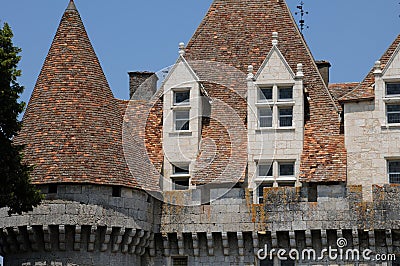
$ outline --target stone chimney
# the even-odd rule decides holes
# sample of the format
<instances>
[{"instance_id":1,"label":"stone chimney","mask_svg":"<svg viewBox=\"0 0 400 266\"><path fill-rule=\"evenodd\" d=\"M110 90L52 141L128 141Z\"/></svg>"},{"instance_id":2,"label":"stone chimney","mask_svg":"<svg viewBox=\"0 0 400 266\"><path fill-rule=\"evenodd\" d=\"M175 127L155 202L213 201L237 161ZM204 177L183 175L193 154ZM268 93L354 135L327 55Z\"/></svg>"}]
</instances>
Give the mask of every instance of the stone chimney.
<instances>
[{"instance_id":1,"label":"stone chimney","mask_svg":"<svg viewBox=\"0 0 400 266\"><path fill-rule=\"evenodd\" d=\"M322 60L318 60L320 61L316 61L317 66L320 73L327 87L329 84L329 72L331 65L328 61Z\"/></svg>"},{"instance_id":2,"label":"stone chimney","mask_svg":"<svg viewBox=\"0 0 400 266\"><path fill-rule=\"evenodd\" d=\"M134 72L128 72L129 76L130 99L135 100L150 100L157 90L157 85L158 77L154 74L156 73L152 72L143 71L141 72L138 71Z\"/></svg>"}]
</instances>

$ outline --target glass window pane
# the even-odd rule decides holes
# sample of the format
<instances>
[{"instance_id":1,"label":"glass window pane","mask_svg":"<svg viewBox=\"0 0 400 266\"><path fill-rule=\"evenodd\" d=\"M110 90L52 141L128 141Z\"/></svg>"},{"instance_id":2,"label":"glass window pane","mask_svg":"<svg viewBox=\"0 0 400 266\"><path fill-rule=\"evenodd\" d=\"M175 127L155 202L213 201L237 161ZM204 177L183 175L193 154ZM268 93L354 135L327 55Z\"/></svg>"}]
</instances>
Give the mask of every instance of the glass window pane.
<instances>
[{"instance_id":1,"label":"glass window pane","mask_svg":"<svg viewBox=\"0 0 400 266\"><path fill-rule=\"evenodd\" d=\"M272 116L272 109L268 108L260 108L259 110L260 116Z\"/></svg>"},{"instance_id":2,"label":"glass window pane","mask_svg":"<svg viewBox=\"0 0 400 266\"><path fill-rule=\"evenodd\" d=\"M189 174L189 168L188 166L184 167L173 166L173 174Z\"/></svg>"},{"instance_id":3,"label":"glass window pane","mask_svg":"<svg viewBox=\"0 0 400 266\"><path fill-rule=\"evenodd\" d=\"M272 92L273 92L272 88L261 88L260 97L259 99L262 100L272 100Z\"/></svg>"},{"instance_id":4,"label":"glass window pane","mask_svg":"<svg viewBox=\"0 0 400 266\"><path fill-rule=\"evenodd\" d=\"M387 111L390 112L400 112L400 105L388 105L387 107Z\"/></svg>"},{"instance_id":5,"label":"glass window pane","mask_svg":"<svg viewBox=\"0 0 400 266\"><path fill-rule=\"evenodd\" d=\"M172 188L175 190L185 190L189 189L189 178L184 178L186 179L177 179L173 180L174 187Z\"/></svg>"},{"instance_id":6,"label":"glass window pane","mask_svg":"<svg viewBox=\"0 0 400 266\"><path fill-rule=\"evenodd\" d=\"M186 91L177 91L173 94L175 94L174 100L174 104L189 104L190 98L190 91L188 90Z\"/></svg>"},{"instance_id":7,"label":"glass window pane","mask_svg":"<svg viewBox=\"0 0 400 266\"><path fill-rule=\"evenodd\" d=\"M400 95L400 83L388 83L386 86L386 91L387 95Z\"/></svg>"},{"instance_id":8,"label":"glass window pane","mask_svg":"<svg viewBox=\"0 0 400 266\"><path fill-rule=\"evenodd\" d=\"M259 204L263 203L263 199L264 191L263 189L266 187L273 187L273 183L263 183L259 185L257 190L258 202Z\"/></svg>"},{"instance_id":9,"label":"glass window pane","mask_svg":"<svg viewBox=\"0 0 400 266\"><path fill-rule=\"evenodd\" d=\"M283 108L279 109L279 112L280 116L292 116L292 108Z\"/></svg>"},{"instance_id":10,"label":"glass window pane","mask_svg":"<svg viewBox=\"0 0 400 266\"><path fill-rule=\"evenodd\" d=\"M260 127L272 127L272 110L269 108L260 108L259 111L259 121Z\"/></svg>"},{"instance_id":11,"label":"glass window pane","mask_svg":"<svg viewBox=\"0 0 400 266\"><path fill-rule=\"evenodd\" d=\"M293 114L293 108L280 108L279 111L279 126L282 127L288 127L292 126Z\"/></svg>"},{"instance_id":12,"label":"glass window pane","mask_svg":"<svg viewBox=\"0 0 400 266\"><path fill-rule=\"evenodd\" d=\"M183 120L177 120L176 123L176 128L174 129L179 130L187 130L185 131L189 130L189 121Z\"/></svg>"},{"instance_id":13,"label":"glass window pane","mask_svg":"<svg viewBox=\"0 0 400 266\"><path fill-rule=\"evenodd\" d=\"M387 115L388 123L400 123L400 105L387 105Z\"/></svg>"},{"instance_id":14,"label":"glass window pane","mask_svg":"<svg viewBox=\"0 0 400 266\"><path fill-rule=\"evenodd\" d=\"M183 119L189 119L189 111L176 111L175 115L176 119L180 120Z\"/></svg>"},{"instance_id":15,"label":"glass window pane","mask_svg":"<svg viewBox=\"0 0 400 266\"><path fill-rule=\"evenodd\" d=\"M258 168L258 176L267 176L272 177L273 175L272 169L273 169L272 165L269 165L265 164L263 165L259 165Z\"/></svg>"},{"instance_id":16,"label":"glass window pane","mask_svg":"<svg viewBox=\"0 0 400 266\"><path fill-rule=\"evenodd\" d=\"M293 88L289 87L290 88L279 88L279 98L277 98L281 100L283 99L287 100L288 99L293 99Z\"/></svg>"},{"instance_id":17,"label":"glass window pane","mask_svg":"<svg viewBox=\"0 0 400 266\"><path fill-rule=\"evenodd\" d=\"M176 111L175 114L175 130L189 130L189 110L185 111Z\"/></svg>"},{"instance_id":18,"label":"glass window pane","mask_svg":"<svg viewBox=\"0 0 400 266\"><path fill-rule=\"evenodd\" d=\"M280 163L279 166L279 175L282 176L293 176L294 174L294 163Z\"/></svg>"}]
</instances>

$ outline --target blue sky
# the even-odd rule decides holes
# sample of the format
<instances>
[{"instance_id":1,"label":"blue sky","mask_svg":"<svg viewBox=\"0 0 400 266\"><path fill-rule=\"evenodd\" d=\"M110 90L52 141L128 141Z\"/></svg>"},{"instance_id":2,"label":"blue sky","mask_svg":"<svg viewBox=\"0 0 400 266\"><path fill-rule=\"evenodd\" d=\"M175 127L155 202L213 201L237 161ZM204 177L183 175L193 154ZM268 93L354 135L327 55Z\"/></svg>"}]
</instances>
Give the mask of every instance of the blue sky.
<instances>
[{"instance_id":1,"label":"blue sky","mask_svg":"<svg viewBox=\"0 0 400 266\"><path fill-rule=\"evenodd\" d=\"M211 4L212 0L148 0L144 1L130 0L106 1L102 0L92 1L75 0L77 6L99 59L115 96L122 99L128 99L128 71L137 70L157 71L174 63L177 57L178 43L182 41L187 43ZM384 52L400 32L400 6L397 0L372 1L368 0L304 0L304 8L310 13L305 17L309 28L303 32L316 60L324 59L332 62L331 82L349 82L362 80L376 61ZM28 101L63 13L68 4L68 0L15 0L0 0L0 21L9 23L15 34L14 43L23 49L20 67L24 74L18 81L27 88L22 96L23 101ZM287 0L291 9L295 12L300 0Z\"/></svg>"}]
</instances>

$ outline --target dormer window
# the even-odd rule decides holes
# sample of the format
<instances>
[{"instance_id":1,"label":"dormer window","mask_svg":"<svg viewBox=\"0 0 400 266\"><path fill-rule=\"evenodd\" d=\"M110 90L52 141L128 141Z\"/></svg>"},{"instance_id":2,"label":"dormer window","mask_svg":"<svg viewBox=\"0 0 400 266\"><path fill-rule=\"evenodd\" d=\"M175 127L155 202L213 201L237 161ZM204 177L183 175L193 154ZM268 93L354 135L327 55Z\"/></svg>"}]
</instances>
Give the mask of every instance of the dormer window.
<instances>
[{"instance_id":1,"label":"dormer window","mask_svg":"<svg viewBox=\"0 0 400 266\"><path fill-rule=\"evenodd\" d=\"M291 87L284 87L282 88L278 88L279 93L278 98L279 101L289 101L293 100L293 88Z\"/></svg>"},{"instance_id":2,"label":"dormer window","mask_svg":"<svg viewBox=\"0 0 400 266\"><path fill-rule=\"evenodd\" d=\"M400 83L387 83L386 86L386 95L389 96L400 96Z\"/></svg>"},{"instance_id":3,"label":"dormer window","mask_svg":"<svg viewBox=\"0 0 400 266\"><path fill-rule=\"evenodd\" d=\"M175 106L180 105L189 105L190 103L190 90L188 89L184 90L178 90L174 91L174 104Z\"/></svg>"}]
</instances>

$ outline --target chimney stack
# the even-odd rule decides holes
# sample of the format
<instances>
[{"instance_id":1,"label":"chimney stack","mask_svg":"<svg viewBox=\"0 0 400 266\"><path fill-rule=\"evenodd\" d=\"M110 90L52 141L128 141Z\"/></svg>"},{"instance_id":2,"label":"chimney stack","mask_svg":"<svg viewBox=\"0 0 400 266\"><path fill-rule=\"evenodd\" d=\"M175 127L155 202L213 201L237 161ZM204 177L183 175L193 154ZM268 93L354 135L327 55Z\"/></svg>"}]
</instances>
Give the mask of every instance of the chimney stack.
<instances>
[{"instance_id":1,"label":"chimney stack","mask_svg":"<svg viewBox=\"0 0 400 266\"><path fill-rule=\"evenodd\" d=\"M134 72L128 72L129 76L130 99L135 100L150 100L157 90L157 85L158 79L157 75L153 72L141 71L143 72L138 71Z\"/></svg>"},{"instance_id":2,"label":"chimney stack","mask_svg":"<svg viewBox=\"0 0 400 266\"><path fill-rule=\"evenodd\" d=\"M320 73L327 87L329 84L329 74L331 65L330 62L323 60L318 60L320 61L316 61L317 66Z\"/></svg>"}]
</instances>

